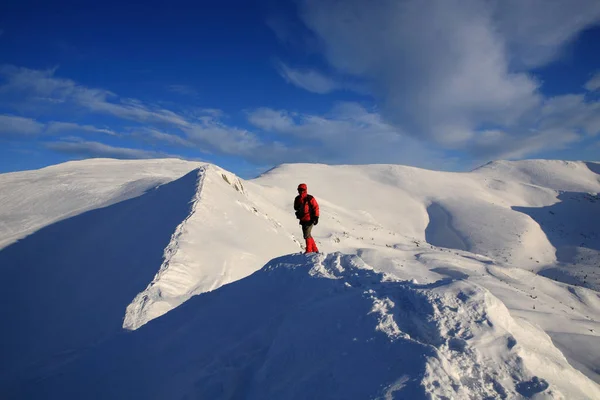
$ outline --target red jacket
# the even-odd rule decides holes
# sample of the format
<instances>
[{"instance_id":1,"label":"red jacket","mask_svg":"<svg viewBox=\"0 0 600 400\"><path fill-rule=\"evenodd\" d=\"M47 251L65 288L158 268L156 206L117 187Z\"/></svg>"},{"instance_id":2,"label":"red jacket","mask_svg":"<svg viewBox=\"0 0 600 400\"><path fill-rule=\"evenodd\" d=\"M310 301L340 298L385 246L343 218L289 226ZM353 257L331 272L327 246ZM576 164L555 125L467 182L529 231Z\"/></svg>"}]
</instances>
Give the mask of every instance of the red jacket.
<instances>
[{"instance_id":1,"label":"red jacket","mask_svg":"<svg viewBox=\"0 0 600 400\"><path fill-rule=\"evenodd\" d=\"M314 197L305 192L301 195L296 196L294 203L294 208L296 212L296 216L300 221L300 223L306 222L310 222L314 217L319 217L319 205Z\"/></svg>"}]
</instances>

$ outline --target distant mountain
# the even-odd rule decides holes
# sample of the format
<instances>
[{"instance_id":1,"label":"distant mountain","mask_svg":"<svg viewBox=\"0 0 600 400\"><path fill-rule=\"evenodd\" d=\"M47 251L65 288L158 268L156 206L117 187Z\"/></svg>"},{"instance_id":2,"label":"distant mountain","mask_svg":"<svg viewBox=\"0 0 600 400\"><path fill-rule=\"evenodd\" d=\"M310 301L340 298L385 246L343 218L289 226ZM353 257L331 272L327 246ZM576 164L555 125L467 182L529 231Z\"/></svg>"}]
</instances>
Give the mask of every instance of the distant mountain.
<instances>
[{"instance_id":1,"label":"distant mountain","mask_svg":"<svg viewBox=\"0 0 600 400\"><path fill-rule=\"evenodd\" d=\"M285 164L247 182L214 165L173 160L122 161L86 159L37 170L0 175L0 266L6 287L1 293L0 398L131 398L132 394L156 398L352 398L436 398L511 398L543 395L552 398L600 398L600 163L539 160L493 162L468 173L439 172L395 165L332 166L313 164ZM320 203L322 216L313 233L323 256L288 255L302 252L303 240L291 207L297 184L303 182Z\"/></svg>"}]
</instances>

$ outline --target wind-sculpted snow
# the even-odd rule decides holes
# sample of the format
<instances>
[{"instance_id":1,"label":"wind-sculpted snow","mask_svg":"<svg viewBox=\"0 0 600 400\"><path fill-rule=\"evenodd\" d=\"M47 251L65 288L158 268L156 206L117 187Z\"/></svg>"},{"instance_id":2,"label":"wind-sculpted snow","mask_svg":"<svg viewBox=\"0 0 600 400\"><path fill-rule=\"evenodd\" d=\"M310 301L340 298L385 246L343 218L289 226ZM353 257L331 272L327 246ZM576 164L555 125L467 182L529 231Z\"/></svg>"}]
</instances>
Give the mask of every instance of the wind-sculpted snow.
<instances>
[{"instance_id":1,"label":"wind-sculpted snow","mask_svg":"<svg viewBox=\"0 0 600 400\"><path fill-rule=\"evenodd\" d=\"M171 399L194 398L218 399L399 398L421 399L430 398L528 398L538 394L548 398L598 398L600 391L597 386L571 367L543 332L526 323L517 323L502 304L486 290L469 282L446 279L423 285L397 280L375 271L356 256L336 254L314 256L292 255L275 259L249 277L193 298L175 310L131 333L121 335L81 354L71 362L27 385L20 394L25 398L167 398Z\"/></svg>"}]
</instances>

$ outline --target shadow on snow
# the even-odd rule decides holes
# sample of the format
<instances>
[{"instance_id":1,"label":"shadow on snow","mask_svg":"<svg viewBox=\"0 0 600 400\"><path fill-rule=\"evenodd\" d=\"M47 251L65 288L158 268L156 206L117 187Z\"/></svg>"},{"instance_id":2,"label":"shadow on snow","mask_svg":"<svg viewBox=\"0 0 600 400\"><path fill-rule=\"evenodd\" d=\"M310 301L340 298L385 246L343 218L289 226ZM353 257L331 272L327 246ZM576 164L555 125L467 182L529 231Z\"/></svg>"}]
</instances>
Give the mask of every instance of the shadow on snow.
<instances>
[{"instance_id":1,"label":"shadow on snow","mask_svg":"<svg viewBox=\"0 0 600 400\"><path fill-rule=\"evenodd\" d=\"M441 205L435 202L427 207L427 211L429 218L429 223L426 228L425 232L426 242L434 246L462 250L468 250L468 246L466 241L457 230L453 226L451 214Z\"/></svg>"},{"instance_id":2,"label":"shadow on snow","mask_svg":"<svg viewBox=\"0 0 600 400\"><path fill-rule=\"evenodd\" d=\"M528 215L538 223L550 242L556 249L556 255L558 262L573 263L577 248L584 248L600 252L600 196L591 194L574 192L565 192L558 195L559 202L545 207L512 207L512 209Z\"/></svg>"},{"instance_id":3,"label":"shadow on snow","mask_svg":"<svg viewBox=\"0 0 600 400\"><path fill-rule=\"evenodd\" d=\"M126 307L148 284L159 270L163 260L163 252L176 228L189 214L192 200L195 194L198 175L197 169L179 179L151 190L138 197L103 208L90 211L49 225L0 251L0 270L4 284L0 294L0 320L2 324L0 331L0 394L9 387L16 391L21 382L69 360L80 349L94 345L121 330Z\"/></svg>"},{"instance_id":4,"label":"shadow on snow","mask_svg":"<svg viewBox=\"0 0 600 400\"><path fill-rule=\"evenodd\" d=\"M588 162L585 163L588 168L589 169L593 172L600 175L600 163Z\"/></svg>"},{"instance_id":5,"label":"shadow on snow","mask_svg":"<svg viewBox=\"0 0 600 400\"><path fill-rule=\"evenodd\" d=\"M125 332L89 351L63 368L28 386L21 395L26 398L179 398L278 399L335 398L366 398L402 390L403 398L427 398L420 381L424 374L427 358L435 355L435 346L442 342L431 316L435 312L428 299L418 291L423 287L403 282L386 282L381 274L368 269L353 267L352 257L333 254L324 260L329 271L320 276L308 273L317 257L298 255L280 257L250 276L210 292L195 296L179 307L133 332ZM392 310L401 330L410 334L411 339L401 336L392 338L377 328L381 315L374 311L373 295L383 295L393 300ZM341 259L342 276L329 276ZM435 285L449 284L452 280L442 280Z\"/></svg>"}]
</instances>

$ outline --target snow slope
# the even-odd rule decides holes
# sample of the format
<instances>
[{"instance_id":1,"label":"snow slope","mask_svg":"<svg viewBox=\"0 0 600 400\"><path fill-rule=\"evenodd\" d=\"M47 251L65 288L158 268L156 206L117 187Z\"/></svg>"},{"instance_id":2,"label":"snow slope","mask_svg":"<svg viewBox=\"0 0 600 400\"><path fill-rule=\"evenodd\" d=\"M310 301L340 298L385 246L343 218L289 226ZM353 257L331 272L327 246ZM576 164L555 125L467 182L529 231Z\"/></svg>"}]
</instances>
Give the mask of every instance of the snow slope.
<instances>
[{"instance_id":1,"label":"snow slope","mask_svg":"<svg viewBox=\"0 0 600 400\"><path fill-rule=\"evenodd\" d=\"M545 334L529 323L516 321L501 302L481 286L462 280L442 279L432 284L421 285L398 280L375 271L358 257L336 253L327 255L292 255L275 259L250 277L189 300L186 304L132 334L122 334L92 349L56 374L51 373L34 385L24 387L20 395L29 398L127 398L133 394L139 398L276 399L345 398L529 398L542 393L545 398L600 398L600 388L570 366Z\"/></svg>"},{"instance_id":2,"label":"snow slope","mask_svg":"<svg viewBox=\"0 0 600 400\"><path fill-rule=\"evenodd\" d=\"M309 164L283 165L249 182L213 165L170 160L131 162L93 160L0 176L6 201L0 207L0 225L10 226L0 237L5 245L31 232L30 236L0 250L0 268L12 287L0 295L3 326L0 342L0 392L35 399L44 391L80 398L86 389L74 381L86 382L110 398L127 397L128 389L158 398L177 398L195 394L218 398L311 397L303 382L315 382L320 393L343 397L356 381L365 386L365 396L457 398L505 397L599 398L600 368L600 273L599 218L600 164L538 160L490 163L470 173L447 173L394 165L332 166ZM321 250L330 255L319 257L289 256L269 262L272 258L300 251L303 240L290 206L299 182L305 182L321 204L322 216L313 233ZM384 336L357 350L354 363L344 362L342 336L318 318L325 314L355 321L351 332ZM317 315L298 320L284 315L285 331L267 312L285 313L304 308ZM333 383L322 381L323 370L313 367L322 353L332 366L339 364ZM315 284L325 297L310 304L318 290L295 291L294 284L316 277L327 283ZM296 375L263 364L275 347ZM331 288L344 282L363 291L350 296L355 307L341 307L348 298ZM104 368L103 379L111 385L95 382L91 369ZM404 351L413 355L411 369L401 362ZM127 347L121 368L111 364ZM299 331L306 342L295 351ZM374 351L382 362L366 358ZM396 357L399 365L384 373ZM122 335L120 326L137 331ZM19 198L27 199L18 215ZM299 370L307 376L296 379Z\"/></svg>"},{"instance_id":3,"label":"snow slope","mask_svg":"<svg viewBox=\"0 0 600 400\"><path fill-rule=\"evenodd\" d=\"M151 280L162 263L164 250L177 226L190 213L190 199L194 196L198 172L192 171L182 177L136 197L102 208L95 209L46 226L0 251L0 264L3 285L0 291L0 320L3 324L0 333L0 387L40 368L69 360L78 350L94 345L121 331L123 318L127 305Z\"/></svg>"},{"instance_id":4,"label":"snow slope","mask_svg":"<svg viewBox=\"0 0 600 400\"><path fill-rule=\"evenodd\" d=\"M129 161L106 159L94 159L90 160L69 162L45 168L39 170L0 174L0 205L0 249L5 246L49 224L96 208L103 207L141 195L147 190L180 177L200 165L176 159L160 160L141 160Z\"/></svg>"},{"instance_id":5,"label":"snow slope","mask_svg":"<svg viewBox=\"0 0 600 400\"><path fill-rule=\"evenodd\" d=\"M266 212L259 210L255 202L249 198L240 179L234 175L213 165L208 165L200 169L198 188L194 198L192 212L177 228L170 243L165 252L165 258L157 274L148 287L136 297L127 308L124 323L125 328L134 329L174 308L196 294L206 292L249 275L272 258L282 254L298 251L299 244L292 234Z\"/></svg>"}]
</instances>

